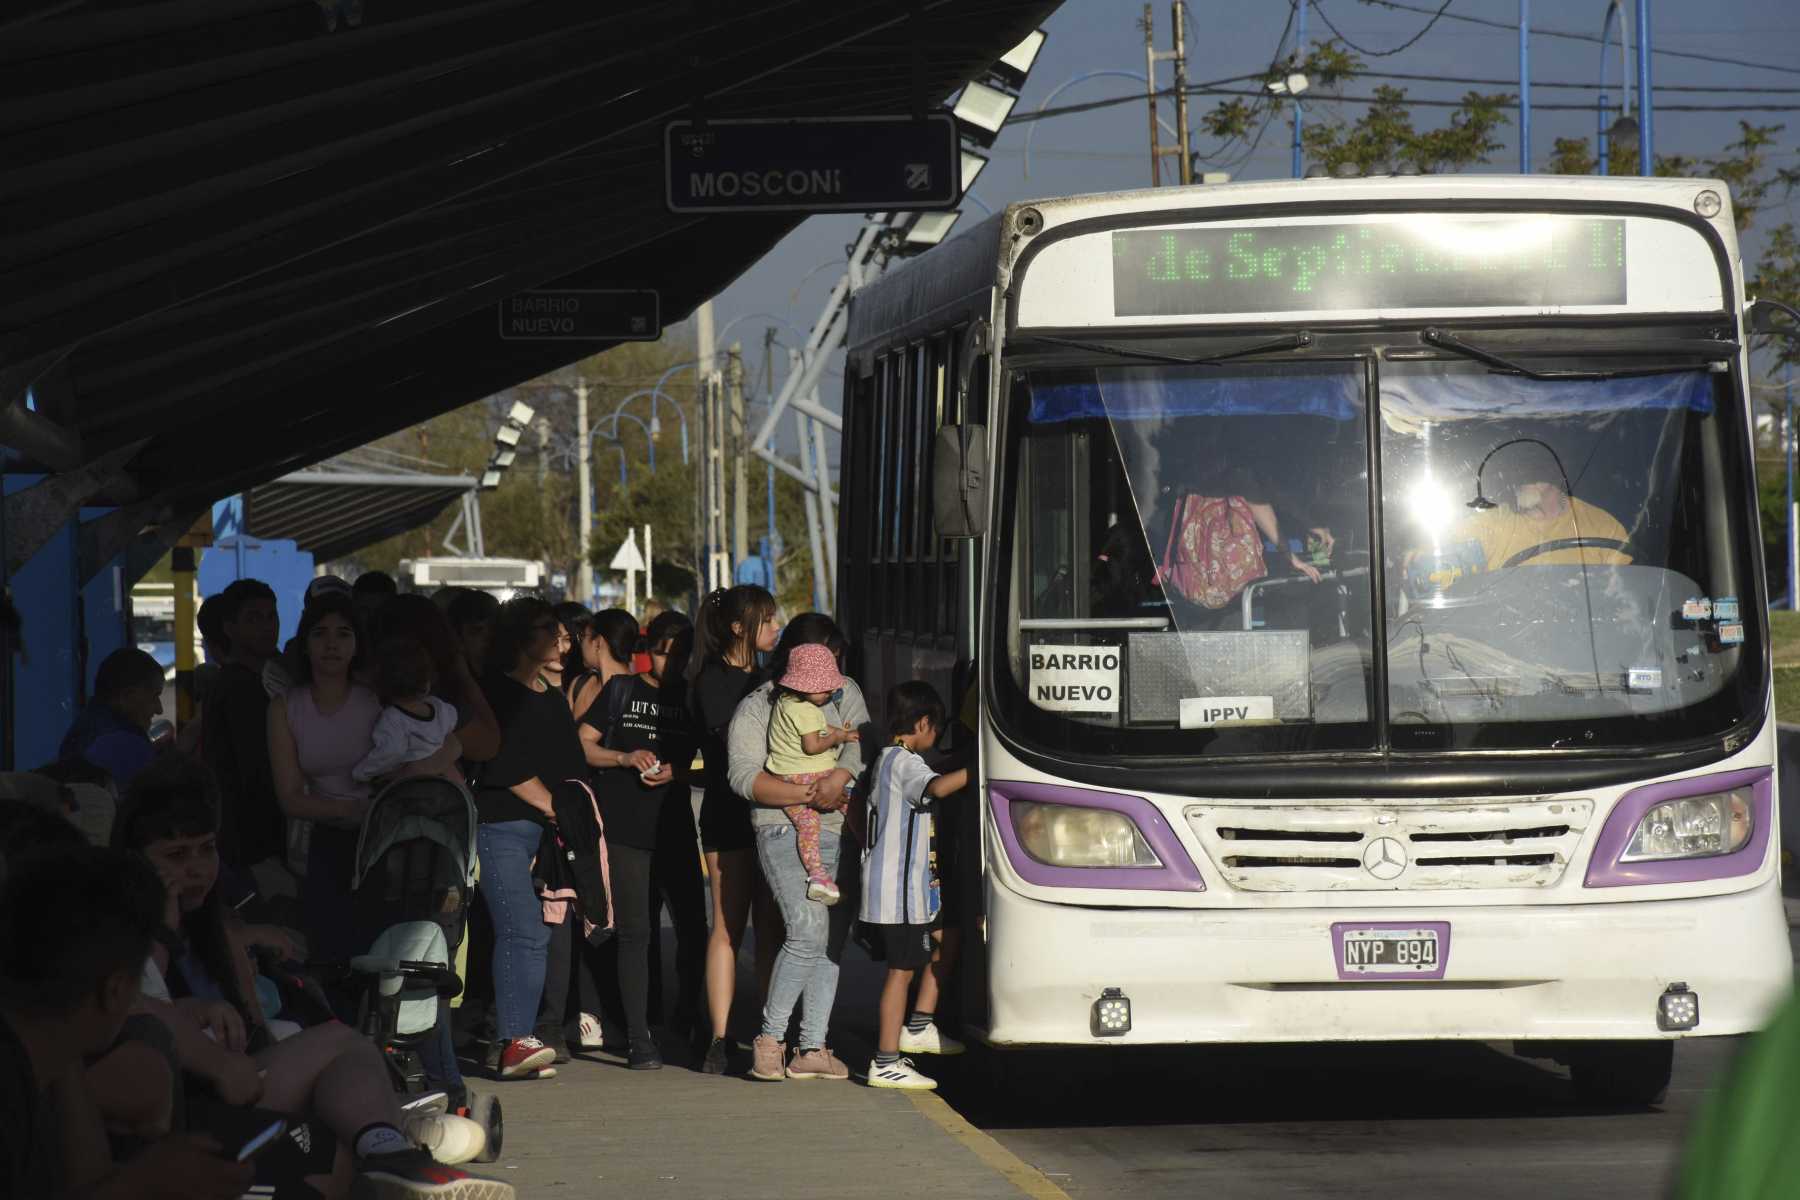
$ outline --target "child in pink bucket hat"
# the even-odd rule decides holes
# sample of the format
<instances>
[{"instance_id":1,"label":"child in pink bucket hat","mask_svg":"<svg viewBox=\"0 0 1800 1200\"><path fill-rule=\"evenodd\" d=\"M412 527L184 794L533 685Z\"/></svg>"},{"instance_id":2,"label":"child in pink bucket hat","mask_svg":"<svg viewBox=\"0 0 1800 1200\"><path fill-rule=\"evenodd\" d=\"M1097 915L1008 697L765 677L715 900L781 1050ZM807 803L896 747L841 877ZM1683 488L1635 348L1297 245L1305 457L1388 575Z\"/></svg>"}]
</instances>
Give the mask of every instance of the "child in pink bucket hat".
<instances>
[{"instance_id":1,"label":"child in pink bucket hat","mask_svg":"<svg viewBox=\"0 0 1800 1200\"><path fill-rule=\"evenodd\" d=\"M837 767L836 747L860 739L854 727L829 727L821 709L845 683L829 647L810 643L792 649L786 673L777 682L772 694L775 708L769 724L767 771L787 782L804 785L822 778ZM799 855L809 880L808 898L831 906L839 901L840 891L823 866L820 851L819 812L806 805L792 805L783 810L795 829Z\"/></svg>"}]
</instances>

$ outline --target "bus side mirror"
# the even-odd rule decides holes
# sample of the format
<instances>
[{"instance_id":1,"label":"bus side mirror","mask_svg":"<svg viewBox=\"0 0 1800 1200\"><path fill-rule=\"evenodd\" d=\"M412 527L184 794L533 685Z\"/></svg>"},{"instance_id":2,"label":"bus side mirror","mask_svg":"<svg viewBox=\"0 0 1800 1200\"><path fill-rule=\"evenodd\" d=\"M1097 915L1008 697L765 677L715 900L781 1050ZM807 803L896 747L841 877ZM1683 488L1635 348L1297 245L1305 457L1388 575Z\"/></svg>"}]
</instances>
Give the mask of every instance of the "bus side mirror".
<instances>
[{"instance_id":1,"label":"bus side mirror","mask_svg":"<svg viewBox=\"0 0 1800 1200\"><path fill-rule=\"evenodd\" d=\"M1766 298L1752 300L1747 310L1746 321L1753 335L1779 337L1792 341L1800 341L1800 311L1786 304ZM1787 319L1780 319L1784 313Z\"/></svg>"},{"instance_id":2,"label":"bus side mirror","mask_svg":"<svg viewBox=\"0 0 1800 1200\"><path fill-rule=\"evenodd\" d=\"M941 427L936 436L933 463L933 511L936 535L943 538L970 538L982 536L986 530L987 508L987 434L985 425L967 423Z\"/></svg>"}]
</instances>

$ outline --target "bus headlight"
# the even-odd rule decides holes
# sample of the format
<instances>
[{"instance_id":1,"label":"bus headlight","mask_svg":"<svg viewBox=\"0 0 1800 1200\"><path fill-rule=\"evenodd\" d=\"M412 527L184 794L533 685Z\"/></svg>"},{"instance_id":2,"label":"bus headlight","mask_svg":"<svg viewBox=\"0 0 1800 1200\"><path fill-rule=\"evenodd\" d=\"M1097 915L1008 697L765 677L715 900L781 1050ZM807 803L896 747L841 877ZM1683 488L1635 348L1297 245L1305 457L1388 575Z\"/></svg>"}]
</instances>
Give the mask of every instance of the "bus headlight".
<instances>
[{"instance_id":1,"label":"bus headlight","mask_svg":"<svg viewBox=\"0 0 1800 1200\"><path fill-rule=\"evenodd\" d=\"M1010 804L1011 817L1020 845L1031 858L1050 867L1157 867L1162 865L1135 824L1125 814L1103 809L1014 800Z\"/></svg>"},{"instance_id":2,"label":"bus headlight","mask_svg":"<svg viewBox=\"0 0 1800 1200\"><path fill-rule=\"evenodd\" d=\"M1744 788L1719 793L1669 800L1655 805L1644 814L1619 859L1621 863L1699 858L1728 854L1741 848L1749 840L1754 828L1750 789Z\"/></svg>"}]
</instances>

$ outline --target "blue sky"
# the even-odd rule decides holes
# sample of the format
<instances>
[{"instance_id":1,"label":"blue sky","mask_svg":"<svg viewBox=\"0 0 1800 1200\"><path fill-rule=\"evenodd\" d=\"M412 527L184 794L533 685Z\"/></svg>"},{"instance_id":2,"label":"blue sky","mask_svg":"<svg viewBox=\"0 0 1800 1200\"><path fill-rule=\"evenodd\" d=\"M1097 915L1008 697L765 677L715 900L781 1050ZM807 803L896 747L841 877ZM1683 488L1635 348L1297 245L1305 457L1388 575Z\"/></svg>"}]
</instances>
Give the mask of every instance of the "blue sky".
<instances>
[{"instance_id":1,"label":"blue sky","mask_svg":"<svg viewBox=\"0 0 1800 1200\"><path fill-rule=\"evenodd\" d=\"M1738 133L1732 112L1665 112L1660 104L1745 102L1800 105L1800 8L1796 0L1712 0L1705 4L1652 0L1652 46L1788 66L1790 74L1658 56L1654 67L1656 151L1704 157L1718 153ZM1025 174L1027 126L1009 127L1001 136L973 194L994 210L1015 200L1144 186L1149 182L1145 107L1139 102L1041 122L1030 141L1029 177ZM806 330L836 279L859 218L844 216L812 217L715 300L717 326L741 317L726 338L744 342L747 364L759 372L764 328L781 320ZM1049 36L1016 112L1034 110L1061 84L1088 71L1144 71L1141 0L1068 0L1045 25ZM1194 83L1260 71L1270 63L1291 10L1287 0L1192 0L1189 77ZM1517 32L1443 19L1403 53L1366 61L1370 69L1509 81L1476 90L1517 92ZM1543 81L1588 83L1597 77L1599 45L1536 35L1531 46L1534 101L1593 104L1595 90L1544 89ZM1384 10L1353 0L1314 0L1348 38L1374 51L1396 46L1422 29L1429 16ZM1532 28L1598 34L1606 5L1600 0L1535 0ZM1233 171L1236 179L1281 178L1290 174L1289 130L1285 122L1269 129L1257 151ZM1594 112L1535 110L1532 155L1541 167L1556 136L1592 136ZM1057 106L1133 93L1143 86L1125 78L1096 78L1067 88L1056 99ZM1787 123L1775 162L1792 167L1800 157L1800 112L1744 114L1760 124ZM1448 12L1517 23L1518 0L1453 0ZM1481 171L1518 170L1516 109L1513 122L1500 133L1505 145ZM1770 86L1796 90L1757 96L1661 91L1674 86ZM1415 98L1457 99L1468 84L1400 83ZM1157 0L1154 9L1158 48L1170 46L1170 5ZM1450 110L1420 108L1413 116L1421 129L1443 122ZM1797 216L1792 204L1770 208L1759 221L1763 227ZM822 389L827 405L836 408L842 379L834 374ZM1315 10L1306 27L1309 42L1330 36ZM979 205L969 205L962 221L971 225L983 216ZM1344 104L1329 110L1353 120L1360 106ZM1754 230L1744 246L1749 261L1760 246ZM1365 94L1374 81L1356 81L1345 90ZM1608 57L1616 90L1617 46ZM783 327L777 337L791 345L796 336ZM1165 118L1173 123L1173 105L1164 103ZM1195 116L1211 102L1196 98ZM1435 9L1435 0L1408 0Z\"/></svg>"}]
</instances>

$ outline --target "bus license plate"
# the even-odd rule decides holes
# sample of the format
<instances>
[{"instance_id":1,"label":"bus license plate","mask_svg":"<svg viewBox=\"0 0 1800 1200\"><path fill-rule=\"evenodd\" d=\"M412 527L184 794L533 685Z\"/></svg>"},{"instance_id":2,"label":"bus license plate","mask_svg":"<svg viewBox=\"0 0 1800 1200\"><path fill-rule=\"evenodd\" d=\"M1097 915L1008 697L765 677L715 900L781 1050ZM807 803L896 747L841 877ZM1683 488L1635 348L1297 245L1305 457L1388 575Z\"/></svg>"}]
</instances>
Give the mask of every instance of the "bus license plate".
<instances>
[{"instance_id":1,"label":"bus license plate","mask_svg":"<svg viewBox=\"0 0 1800 1200\"><path fill-rule=\"evenodd\" d=\"M1442 942L1437 928L1351 928L1343 929L1339 948L1341 973L1350 976L1442 976Z\"/></svg>"}]
</instances>

